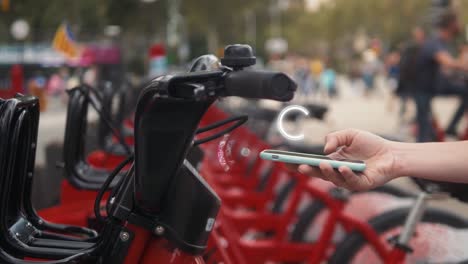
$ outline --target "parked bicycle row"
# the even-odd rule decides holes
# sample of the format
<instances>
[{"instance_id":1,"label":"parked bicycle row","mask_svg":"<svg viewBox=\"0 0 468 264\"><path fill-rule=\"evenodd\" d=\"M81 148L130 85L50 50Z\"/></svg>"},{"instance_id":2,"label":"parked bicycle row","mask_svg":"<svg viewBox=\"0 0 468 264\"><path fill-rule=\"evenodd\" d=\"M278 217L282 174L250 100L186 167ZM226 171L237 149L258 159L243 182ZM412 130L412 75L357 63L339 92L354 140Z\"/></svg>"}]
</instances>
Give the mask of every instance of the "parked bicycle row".
<instances>
[{"instance_id":1,"label":"parked bicycle row","mask_svg":"<svg viewBox=\"0 0 468 264\"><path fill-rule=\"evenodd\" d=\"M2 263L319 263L413 263L417 262L452 263L468 259L463 241L468 241L467 220L450 211L427 207L428 200L449 198L442 195L439 184L417 181L422 191L413 194L388 184L365 192L352 192L322 180L299 172L294 165L262 159L259 154L266 149L277 148L318 153L324 146L292 146L286 143L270 142L265 129L255 125L275 123L277 112L256 107L249 127L243 125L249 116L238 114L242 109L228 109L218 98L234 96L250 99L265 99L287 102L293 98L297 85L283 73L244 69L256 63L251 48L246 45L227 46L221 61L211 55L203 56L195 60L190 73L164 75L143 84L140 89L126 89L110 86L101 90L83 83L69 91L66 125L62 154L58 160L50 160L64 176L59 205L36 212L31 200L40 106L36 97L17 95L14 99L0 100L0 203L0 258ZM88 112L93 109L99 114L97 139L88 138ZM309 105L313 117L321 118L326 113L326 107ZM125 100L136 90L140 90L138 100ZM85 146L94 145L92 152L85 152Z\"/></svg>"}]
</instances>

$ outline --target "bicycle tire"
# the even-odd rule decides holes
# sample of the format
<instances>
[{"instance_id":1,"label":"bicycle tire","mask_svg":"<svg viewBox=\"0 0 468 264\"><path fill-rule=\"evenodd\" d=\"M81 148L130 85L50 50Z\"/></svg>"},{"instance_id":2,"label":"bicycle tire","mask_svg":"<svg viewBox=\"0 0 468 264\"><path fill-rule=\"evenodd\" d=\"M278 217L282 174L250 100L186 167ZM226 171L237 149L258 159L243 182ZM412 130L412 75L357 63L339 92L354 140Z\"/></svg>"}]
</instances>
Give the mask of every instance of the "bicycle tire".
<instances>
[{"instance_id":1,"label":"bicycle tire","mask_svg":"<svg viewBox=\"0 0 468 264\"><path fill-rule=\"evenodd\" d=\"M275 200L273 203L271 211L277 214L281 213L282 210L289 195L296 185L297 181L293 179L287 183L282 186L278 192Z\"/></svg>"},{"instance_id":2,"label":"bicycle tire","mask_svg":"<svg viewBox=\"0 0 468 264\"><path fill-rule=\"evenodd\" d=\"M299 214L298 219L291 233L290 238L294 242L305 242L305 236L307 233L307 231L313 223L313 221L318 215L325 207L325 204L318 200L314 200ZM414 195L408 192L396 187L392 185L384 185L369 191L375 192L379 192L388 194L399 197L407 198L414 197Z\"/></svg>"},{"instance_id":3,"label":"bicycle tire","mask_svg":"<svg viewBox=\"0 0 468 264\"><path fill-rule=\"evenodd\" d=\"M340 264L349 263L362 247L366 245L366 240L357 229L348 235L336 248L335 251L328 261L329 264ZM402 225L403 225L410 210L410 208L401 208L392 210L375 217L368 222L376 232L380 234ZM421 221L428 223L440 223L455 228L464 228L468 227L468 223L467 220L450 212L434 208L427 208Z\"/></svg>"}]
</instances>

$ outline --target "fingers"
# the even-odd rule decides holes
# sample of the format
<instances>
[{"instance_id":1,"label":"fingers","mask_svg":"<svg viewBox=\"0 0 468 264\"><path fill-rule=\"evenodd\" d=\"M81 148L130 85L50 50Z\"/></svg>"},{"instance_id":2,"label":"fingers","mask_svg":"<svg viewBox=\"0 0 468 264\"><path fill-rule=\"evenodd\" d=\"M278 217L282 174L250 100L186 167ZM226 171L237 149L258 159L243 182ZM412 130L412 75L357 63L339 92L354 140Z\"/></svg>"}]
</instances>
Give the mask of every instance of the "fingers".
<instances>
[{"instance_id":1,"label":"fingers","mask_svg":"<svg viewBox=\"0 0 468 264\"><path fill-rule=\"evenodd\" d=\"M287 168L292 171L294 171L298 170L299 166L300 165L289 163L284 163L286 167Z\"/></svg>"},{"instance_id":2,"label":"fingers","mask_svg":"<svg viewBox=\"0 0 468 264\"><path fill-rule=\"evenodd\" d=\"M312 177L317 177L327 181L329 181L336 185L336 186L346 188L355 191L360 191L365 190L371 187L367 186L363 177L358 175L354 172L348 167L342 166L337 170L333 168L330 164L323 162L319 164L319 167L313 167L306 165L301 165L298 167L298 171L304 174L308 175Z\"/></svg>"},{"instance_id":3,"label":"fingers","mask_svg":"<svg viewBox=\"0 0 468 264\"><path fill-rule=\"evenodd\" d=\"M337 186L342 187L346 187L346 183L343 178L338 171L334 170L332 166L331 165L327 163L321 162L319 165L319 167L324 177L324 179L330 181Z\"/></svg>"},{"instance_id":4,"label":"fingers","mask_svg":"<svg viewBox=\"0 0 468 264\"><path fill-rule=\"evenodd\" d=\"M341 175L342 175L344 180L346 184L349 188L350 189L354 191L361 191L369 188L365 186L364 182L363 177L358 175L349 168L350 167L341 166L338 170Z\"/></svg>"},{"instance_id":5,"label":"fingers","mask_svg":"<svg viewBox=\"0 0 468 264\"><path fill-rule=\"evenodd\" d=\"M338 147L351 145L355 136L359 133L359 131L354 129L345 129L347 130L343 130L331 133L326 136L325 141L324 153L329 154L335 151Z\"/></svg>"},{"instance_id":6,"label":"fingers","mask_svg":"<svg viewBox=\"0 0 468 264\"><path fill-rule=\"evenodd\" d=\"M314 177L320 178L324 180L329 181L340 187L345 187L344 180L340 174L336 171L327 163L320 163L319 167L315 167L307 165L300 165L298 169L298 171L309 176Z\"/></svg>"},{"instance_id":7,"label":"fingers","mask_svg":"<svg viewBox=\"0 0 468 264\"><path fill-rule=\"evenodd\" d=\"M298 171L301 173L308 175L308 176L320 178L325 180L320 169L316 167L314 167L307 165L301 165L298 167Z\"/></svg>"}]
</instances>

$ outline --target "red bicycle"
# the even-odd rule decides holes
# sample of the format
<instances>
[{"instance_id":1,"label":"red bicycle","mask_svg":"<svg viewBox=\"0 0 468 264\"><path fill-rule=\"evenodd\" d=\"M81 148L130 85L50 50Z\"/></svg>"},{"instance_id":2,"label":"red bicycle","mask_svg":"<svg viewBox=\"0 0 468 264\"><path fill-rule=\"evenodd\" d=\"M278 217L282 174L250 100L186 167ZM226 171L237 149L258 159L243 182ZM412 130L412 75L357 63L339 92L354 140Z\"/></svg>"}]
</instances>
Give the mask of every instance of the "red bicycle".
<instances>
[{"instance_id":1,"label":"red bicycle","mask_svg":"<svg viewBox=\"0 0 468 264\"><path fill-rule=\"evenodd\" d=\"M111 184L120 170L134 158L130 157L113 171L103 184L95 201L95 213L98 221L103 224L98 237L86 243L82 241L65 241L65 237L56 237L52 240L48 238L30 248L34 240L24 240L27 245L15 251L12 240L36 235L28 233L29 228L22 229L20 224L14 223L17 238L11 238L11 232L4 229L0 232L5 238L0 256L5 263L31 263L23 258L60 259L49 263L92 262L121 263L203 263L202 254L206 246L206 242L213 227L220 204L219 199L199 175L189 162L184 161L189 149L194 146L223 135L221 134L193 141L200 120L208 107L220 96L239 96L270 99L285 101L292 98L296 86L285 74L273 72L242 71L243 67L250 65L255 61L250 57L241 56L248 47L242 46L228 47L222 70L182 75L165 76L154 80L148 85L140 96L135 117L135 161L126 175L118 180L106 204L107 217L102 216L100 205L105 191ZM6 105L12 107L12 112L29 111L37 110L38 105L37 100L15 99ZM24 128L31 128L37 132L38 115L31 123L24 123ZM31 149L25 149L24 155L31 157L30 161L34 161ZM16 171L21 179L28 177L28 172ZM14 118L10 118L11 123L19 122ZM5 188L13 187L6 184ZM31 202L23 199L26 204ZM8 210L5 216L8 220ZM51 254L55 251L61 254Z\"/></svg>"}]
</instances>

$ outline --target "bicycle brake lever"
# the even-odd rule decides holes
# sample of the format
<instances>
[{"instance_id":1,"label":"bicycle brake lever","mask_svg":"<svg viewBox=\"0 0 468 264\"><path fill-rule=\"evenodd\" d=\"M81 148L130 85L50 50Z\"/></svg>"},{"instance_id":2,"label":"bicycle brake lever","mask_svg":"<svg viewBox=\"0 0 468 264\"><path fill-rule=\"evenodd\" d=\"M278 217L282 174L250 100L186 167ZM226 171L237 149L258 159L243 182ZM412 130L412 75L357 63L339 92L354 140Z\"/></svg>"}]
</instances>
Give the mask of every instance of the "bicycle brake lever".
<instances>
[{"instance_id":1,"label":"bicycle brake lever","mask_svg":"<svg viewBox=\"0 0 468 264\"><path fill-rule=\"evenodd\" d=\"M184 83L177 84L177 86L173 88L171 92L172 96L176 97L189 99L190 98L201 98L205 96L205 86L202 84L198 83L186 82L182 82Z\"/></svg>"}]
</instances>

